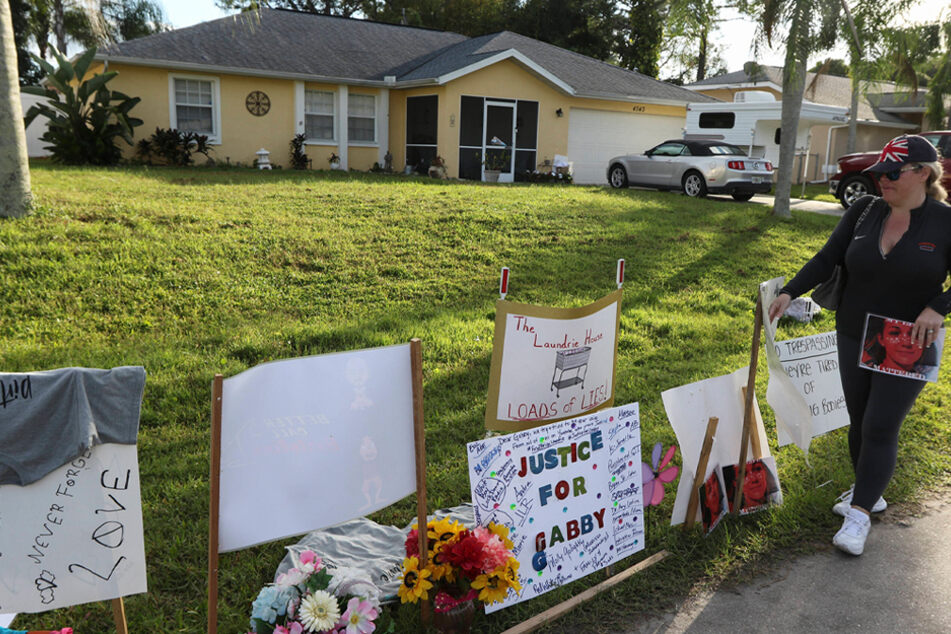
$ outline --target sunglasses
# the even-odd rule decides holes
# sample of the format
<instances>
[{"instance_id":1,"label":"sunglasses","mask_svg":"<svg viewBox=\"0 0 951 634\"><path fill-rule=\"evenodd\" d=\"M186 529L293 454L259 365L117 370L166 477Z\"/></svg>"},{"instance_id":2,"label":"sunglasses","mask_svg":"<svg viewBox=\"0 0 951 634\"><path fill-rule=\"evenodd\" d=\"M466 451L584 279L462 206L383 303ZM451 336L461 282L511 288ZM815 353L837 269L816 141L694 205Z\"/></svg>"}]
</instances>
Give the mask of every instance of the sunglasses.
<instances>
[{"instance_id":1,"label":"sunglasses","mask_svg":"<svg viewBox=\"0 0 951 634\"><path fill-rule=\"evenodd\" d=\"M878 173L876 177L880 180L883 176L892 181L898 181L901 177L902 173L910 171L919 171L924 166L920 165L915 165L913 166L908 166L887 172Z\"/></svg>"}]
</instances>

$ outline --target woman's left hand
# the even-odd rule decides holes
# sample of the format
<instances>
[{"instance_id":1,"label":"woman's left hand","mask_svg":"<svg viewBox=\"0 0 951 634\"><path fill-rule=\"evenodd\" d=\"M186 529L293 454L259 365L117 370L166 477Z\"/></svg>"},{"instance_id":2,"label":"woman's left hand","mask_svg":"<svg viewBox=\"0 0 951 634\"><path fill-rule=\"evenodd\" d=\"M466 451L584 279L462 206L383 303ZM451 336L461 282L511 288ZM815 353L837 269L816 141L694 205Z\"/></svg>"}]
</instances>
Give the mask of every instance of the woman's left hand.
<instances>
[{"instance_id":1,"label":"woman's left hand","mask_svg":"<svg viewBox=\"0 0 951 634\"><path fill-rule=\"evenodd\" d=\"M913 342L917 343L919 348L924 348L930 346L937 338L939 330L942 326L944 317L929 307L925 307L918 317L915 321L911 333Z\"/></svg>"}]
</instances>

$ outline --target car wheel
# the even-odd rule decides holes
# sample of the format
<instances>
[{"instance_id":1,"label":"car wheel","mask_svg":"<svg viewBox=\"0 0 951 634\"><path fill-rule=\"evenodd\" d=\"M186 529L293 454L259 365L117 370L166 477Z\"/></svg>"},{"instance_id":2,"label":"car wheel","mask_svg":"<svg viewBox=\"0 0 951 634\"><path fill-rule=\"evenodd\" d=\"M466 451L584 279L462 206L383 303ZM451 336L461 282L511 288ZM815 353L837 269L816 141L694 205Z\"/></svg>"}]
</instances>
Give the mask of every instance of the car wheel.
<instances>
[{"instance_id":1,"label":"car wheel","mask_svg":"<svg viewBox=\"0 0 951 634\"><path fill-rule=\"evenodd\" d=\"M867 177L860 175L853 175L846 178L840 186L840 202L847 210L856 201L863 196L876 193L872 183Z\"/></svg>"},{"instance_id":2,"label":"car wheel","mask_svg":"<svg viewBox=\"0 0 951 634\"><path fill-rule=\"evenodd\" d=\"M684 193L690 197L705 197L707 194L707 187L703 176L697 171L691 170L686 173L682 180L682 185Z\"/></svg>"},{"instance_id":3,"label":"car wheel","mask_svg":"<svg viewBox=\"0 0 951 634\"><path fill-rule=\"evenodd\" d=\"M609 183L614 188L624 188L628 187L628 178L625 169L620 165L614 165L611 169L609 175Z\"/></svg>"},{"instance_id":4,"label":"car wheel","mask_svg":"<svg viewBox=\"0 0 951 634\"><path fill-rule=\"evenodd\" d=\"M746 202L752 199L754 193L733 193L732 196L734 200L742 202Z\"/></svg>"}]
</instances>

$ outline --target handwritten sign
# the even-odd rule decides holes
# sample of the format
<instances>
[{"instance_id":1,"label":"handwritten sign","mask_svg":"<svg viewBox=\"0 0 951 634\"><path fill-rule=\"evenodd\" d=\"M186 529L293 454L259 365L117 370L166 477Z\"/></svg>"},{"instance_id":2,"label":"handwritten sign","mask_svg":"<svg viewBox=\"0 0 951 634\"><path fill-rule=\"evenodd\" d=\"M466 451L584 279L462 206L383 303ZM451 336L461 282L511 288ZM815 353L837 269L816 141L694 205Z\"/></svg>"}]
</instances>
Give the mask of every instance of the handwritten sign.
<instances>
[{"instance_id":1,"label":"handwritten sign","mask_svg":"<svg viewBox=\"0 0 951 634\"><path fill-rule=\"evenodd\" d=\"M850 424L838 368L837 334L833 331L799 338L775 342L774 346L783 369L809 408L812 438ZM777 434L780 447L791 443L795 440L781 427Z\"/></svg>"},{"instance_id":2,"label":"handwritten sign","mask_svg":"<svg viewBox=\"0 0 951 634\"><path fill-rule=\"evenodd\" d=\"M495 332L486 415L486 428L504 431L517 431L560 420L572 418L611 406L614 398L614 376L621 297L620 289L585 307L569 309L541 307L504 301L497 302Z\"/></svg>"},{"instance_id":3,"label":"handwritten sign","mask_svg":"<svg viewBox=\"0 0 951 634\"><path fill-rule=\"evenodd\" d=\"M487 613L529 599L602 568L644 548L643 504L638 403L634 403L581 417L467 444L471 489L477 525L493 522L508 525L514 546L513 551L520 564L521 595L511 592L504 602L486 607Z\"/></svg>"},{"instance_id":4,"label":"handwritten sign","mask_svg":"<svg viewBox=\"0 0 951 634\"><path fill-rule=\"evenodd\" d=\"M28 486L0 485L0 612L39 612L88 602L106 600L147 591L141 500L136 446L110 443L94 447Z\"/></svg>"},{"instance_id":5,"label":"handwritten sign","mask_svg":"<svg viewBox=\"0 0 951 634\"><path fill-rule=\"evenodd\" d=\"M834 331L782 341L776 341L777 320L769 323L766 309L778 295L785 278L779 277L760 284L760 296L763 307L763 323L769 380L766 397L776 416L778 445L795 444L807 454L812 438L849 424L838 368L837 338Z\"/></svg>"},{"instance_id":6,"label":"handwritten sign","mask_svg":"<svg viewBox=\"0 0 951 634\"><path fill-rule=\"evenodd\" d=\"M404 345L284 360L259 365L223 381L219 535L219 552L226 552L326 527L379 510L412 493L416 488L410 347Z\"/></svg>"}]
</instances>

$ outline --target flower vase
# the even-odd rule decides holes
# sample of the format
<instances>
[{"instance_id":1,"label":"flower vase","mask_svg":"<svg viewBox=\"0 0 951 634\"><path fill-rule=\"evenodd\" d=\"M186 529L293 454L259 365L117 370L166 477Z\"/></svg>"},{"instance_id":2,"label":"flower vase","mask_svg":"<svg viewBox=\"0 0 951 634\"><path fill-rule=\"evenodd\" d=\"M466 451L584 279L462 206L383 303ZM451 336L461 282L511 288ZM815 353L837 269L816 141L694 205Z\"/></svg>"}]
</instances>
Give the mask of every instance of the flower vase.
<instances>
[{"instance_id":1,"label":"flower vase","mask_svg":"<svg viewBox=\"0 0 951 634\"><path fill-rule=\"evenodd\" d=\"M468 634L471 630L472 623L475 616L475 607L474 600L461 601L447 611L443 612L434 611L433 616L433 626L440 632L444 634Z\"/></svg>"}]
</instances>

